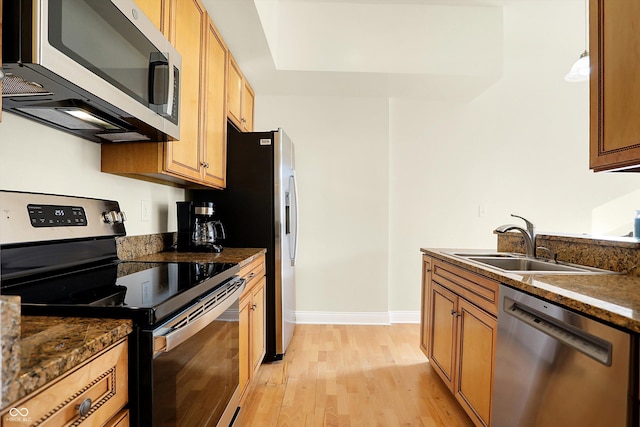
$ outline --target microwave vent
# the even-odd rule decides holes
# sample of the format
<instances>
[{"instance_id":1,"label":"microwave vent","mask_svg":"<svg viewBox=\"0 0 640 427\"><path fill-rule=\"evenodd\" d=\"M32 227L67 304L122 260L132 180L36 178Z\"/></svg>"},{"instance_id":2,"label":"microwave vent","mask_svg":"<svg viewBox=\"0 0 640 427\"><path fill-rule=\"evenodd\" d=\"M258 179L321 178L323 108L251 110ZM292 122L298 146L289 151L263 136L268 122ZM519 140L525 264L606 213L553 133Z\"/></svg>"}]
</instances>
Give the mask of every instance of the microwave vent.
<instances>
[{"instance_id":1,"label":"microwave vent","mask_svg":"<svg viewBox=\"0 0 640 427\"><path fill-rule=\"evenodd\" d=\"M6 73L2 81L2 96L22 96L45 95L53 95L50 91L46 90L43 86L37 83L27 81L22 78L11 73Z\"/></svg>"}]
</instances>

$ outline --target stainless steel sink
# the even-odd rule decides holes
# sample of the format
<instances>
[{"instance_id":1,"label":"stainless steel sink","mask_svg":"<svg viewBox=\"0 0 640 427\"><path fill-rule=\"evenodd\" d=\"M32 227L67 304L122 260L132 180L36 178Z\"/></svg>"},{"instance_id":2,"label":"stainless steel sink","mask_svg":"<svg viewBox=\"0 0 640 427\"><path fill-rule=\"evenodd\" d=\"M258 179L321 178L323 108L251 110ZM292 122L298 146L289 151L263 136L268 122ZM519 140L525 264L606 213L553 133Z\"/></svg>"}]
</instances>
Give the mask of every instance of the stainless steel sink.
<instances>
[{"instance_id":1,"label":"stainless steel sink","mask_svg":"<svg viewBox=\"0 0 640 427\"><path fill-rule=\"evenodd\" d=\"M526 257L524 255L509 253L449 253L452 255L460 257L469 261L482 264L508 272L525 273L529 274L542 273L563 274L567 273L580 274L610 274L615 273L610 271L587 266L565 263L556 263L549 260Z\"/></svg>"}]
</instances>

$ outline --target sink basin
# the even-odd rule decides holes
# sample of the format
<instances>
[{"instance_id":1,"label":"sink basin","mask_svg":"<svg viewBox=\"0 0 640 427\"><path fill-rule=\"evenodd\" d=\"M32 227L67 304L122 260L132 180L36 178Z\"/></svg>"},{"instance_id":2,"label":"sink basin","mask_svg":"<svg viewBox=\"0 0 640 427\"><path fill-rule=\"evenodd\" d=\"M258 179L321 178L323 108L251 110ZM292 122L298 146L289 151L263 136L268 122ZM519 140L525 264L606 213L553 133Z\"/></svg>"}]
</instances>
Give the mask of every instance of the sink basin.
<instances>
[{"instance_id":1,"label":"sink basin","mask_svg":"<svg viewBox=\"0 0 640 427\"><path fill-rule=\"evenodd\" d=\"M583 272L590 271L582 267L576 267L564 264L558 264L546 261L527 258L503 257L477 257L473 256L468 258L469 260L478 262L502 269L508 271L524 271L567 272Z\"/></svg>"},{"instance_id":2,"label":"sink basin","mask_svg":"<svg viewBox=\"0 0 640 427\"><path fill-rule=\"evenodd\" d=\"M469 261L482 264L507 272L528 273L526 274L542 273L563 274L567 273L582 274L613 274L614 272L587 266L564 263L557 263L547 260L527 257L521 254L507 253L450 253L450 255L463 258Z\"/></svg>"}]
</instances>

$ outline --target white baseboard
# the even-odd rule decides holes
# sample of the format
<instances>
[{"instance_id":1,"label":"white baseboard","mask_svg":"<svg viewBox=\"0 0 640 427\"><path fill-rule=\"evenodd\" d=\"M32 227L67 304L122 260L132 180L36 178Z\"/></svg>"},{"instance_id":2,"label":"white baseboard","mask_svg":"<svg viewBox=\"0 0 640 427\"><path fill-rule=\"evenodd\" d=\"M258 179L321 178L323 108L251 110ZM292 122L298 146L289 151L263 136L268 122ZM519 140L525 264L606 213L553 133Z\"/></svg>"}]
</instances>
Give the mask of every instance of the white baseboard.
<instances>
[{"instance_id":1,"label":"white baseboard","mask_svg":"<svg viewBox=\"0 0 640 427\"><path fill-rule=\"evenodd\" d=\"M375 312L331 312L309 311L296 311L296 324L342 324L365 325L388 325L394 323L420 323L420 311L414 311Z\"/></svg>"}]
</instances>

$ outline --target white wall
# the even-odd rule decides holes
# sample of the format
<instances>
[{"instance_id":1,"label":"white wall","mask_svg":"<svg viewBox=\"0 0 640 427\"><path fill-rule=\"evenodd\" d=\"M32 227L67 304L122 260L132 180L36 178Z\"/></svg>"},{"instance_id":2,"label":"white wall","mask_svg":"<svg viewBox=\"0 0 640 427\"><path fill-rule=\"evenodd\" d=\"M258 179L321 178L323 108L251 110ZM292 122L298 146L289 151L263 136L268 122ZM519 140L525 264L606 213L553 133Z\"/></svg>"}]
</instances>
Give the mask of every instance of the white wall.
<instances>
[{"instance_id":1,"label":"white wall","mask_svg":"<svg viewBox=\"0 0 640 427\"><path fill-rule=\"evenodd\" d=\"M126 230L128 235L138 235L172 231L176 231L176 214L175 201L184 200L184 190L117 176L100 172L100 145L22 118L11 113L3 112L0 127L0 189L49 193L111 199L119 201L121 209L127 214ZM141 222L141 200L149 201L151 215L148 222Z\"/></svg>"},{"instance_id":2,"label":"white wall","mask_svg":"<svg viewBox=\"0 0 640 427\"><path fill-rule=\"evenodd\" d=\"M388 309L387 274L388 246L388 101L384 99L363 98L303 97L258 97L256 105L256 128L264 130L281 126L295 143L296 167L299 183L300 233L298 261L296 265L297 295L297 310L332 313L359 312L386 313Z\"/></svg>"},{"instance_id":3,"label":"white wall","mask_svg":"<svg viewBox=\"0 0 640 427\"><path fill-rule=\"evenodd\" d=\"M567 83L562 79L584 47L583 4L568 2L517 2L504 9L504 51L503 78L471 102L442 103L421 99L390 99L387 104L383 99L309 96L291 97L257 96L256 121L257 128L284 127L297 143L302 218L298 277L298 309L305 311L388 311L395 314L420 310L420 247L495 248L496 238L491 231L498 225L518 221L508 215L513 212L534 220L539 231L585 233L602 229L631 230L635 206L639 208L640 175L593 173L588 169L588 83ZM620 224L601 225L593 221L621 221L617 218L597 218L603 207L612 204L627 211ZM481 205L487 216L478 216ZM619 207L619 200L626 200L626 207Z\"/></svg>"}]
</instances>

